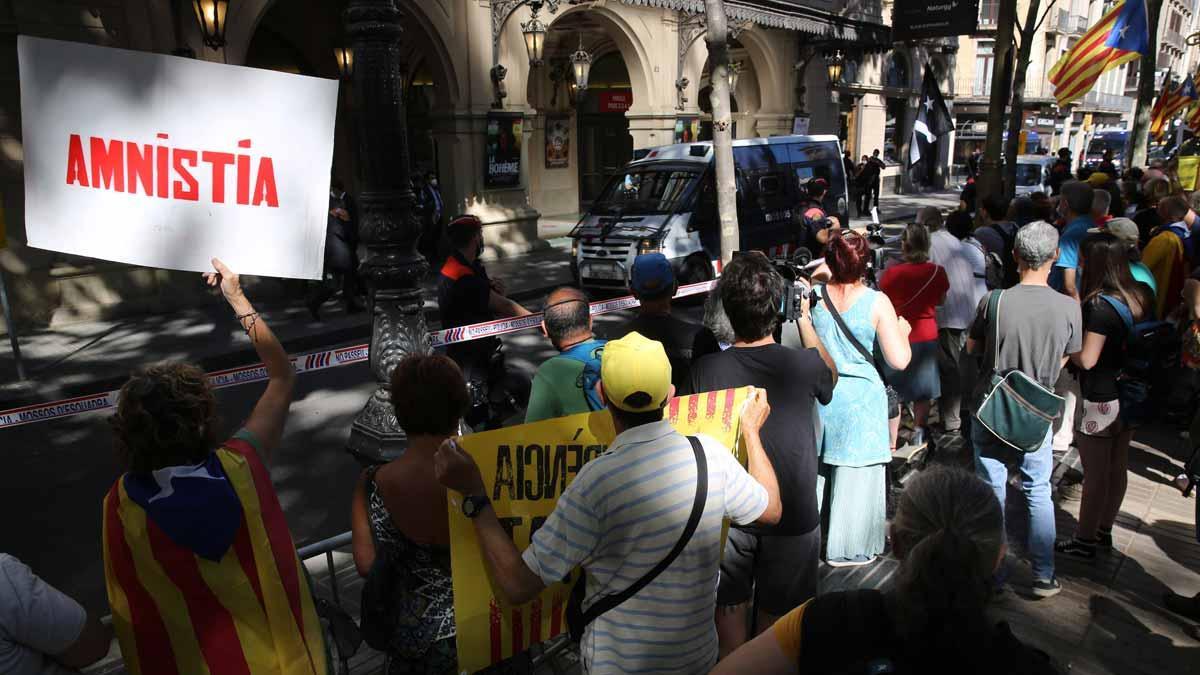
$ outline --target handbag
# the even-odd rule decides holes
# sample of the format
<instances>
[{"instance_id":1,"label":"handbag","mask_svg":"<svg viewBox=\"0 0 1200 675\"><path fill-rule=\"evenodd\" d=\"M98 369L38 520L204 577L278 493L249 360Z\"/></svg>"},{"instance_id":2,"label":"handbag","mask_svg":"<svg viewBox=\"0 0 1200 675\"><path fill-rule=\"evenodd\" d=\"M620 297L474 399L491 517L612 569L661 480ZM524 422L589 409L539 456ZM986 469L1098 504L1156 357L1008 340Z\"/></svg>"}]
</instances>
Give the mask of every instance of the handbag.
<instances>
[{"instance_id":1,"label":"handbag","mask_svg":"<svg viewBox=\"0 0 1200 675\"><path fill-rule=\"evenodd\" d=\"M995 437L1012 448L1025 453L1035 452L1042 447L1054 421L1062 415L1065 400L1033 378L1016 369L1001 373L996 370L999 359L999 325L1001 301L1004 291L991 291L986 308L986 316L992 324L993 361L989 384L976 413L977 421Z\"/></svg>"},{"instance_id":2,"label":"handbag","mask_svg":"<svg viewBox=\"0 0 1200 675\"><path fill-rule=\"evenodd\" d=\"M881 367L880 358L872 351L867 350L852 332L830 299L827 285L822 287L821 295L826 308L842 332L856 349L867 361L873 365L885 387L888 404L888 419L899 417L900 413L899 397L894 387L887 383L885 369Z\"/></svg>"},{"instance_id":3,"label":"handbag","mask_svg":"<svg viewBox=\"0 0 1200 675\"><path fill-rule=\"evenodd\" d=\"M599 616L623 603L643 589L670 566L690 541L703 515L708 491L708 476L707 461L701 444L695 436L687 436L693 450L697 466L697 489L692 509L682 534L670 552L653 568L635 582L619 593L601 598L592 604L586 611L581 610L586 590L586 570L582 570L572 589L566 609L566 615L569 634L572 641L577 643L581 641L586 627Z\"/></svg>"}]
</instances>

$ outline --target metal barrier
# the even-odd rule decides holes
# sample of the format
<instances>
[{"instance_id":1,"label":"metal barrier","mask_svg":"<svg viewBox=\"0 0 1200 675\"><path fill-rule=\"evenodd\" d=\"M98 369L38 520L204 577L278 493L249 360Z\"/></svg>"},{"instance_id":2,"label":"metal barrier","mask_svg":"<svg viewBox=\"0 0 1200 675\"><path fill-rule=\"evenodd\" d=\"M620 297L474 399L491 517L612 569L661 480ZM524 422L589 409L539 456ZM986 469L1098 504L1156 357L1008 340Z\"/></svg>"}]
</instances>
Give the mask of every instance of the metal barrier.
<instances>
[{"instance_id":1,"label":"metal barrier","mask_svg":"<svg viewBox=\"0 0 1200 675\"><path fill-rule=\"evenodd\" d=\"M339 587L332 553L337 549L349 546L352 540L352 533L348 531L329 538L304 546L297 550L297 556L303 562L324 555L330 582L331 592L334 604L341 608Z\"/></svg>"}]
</instances>

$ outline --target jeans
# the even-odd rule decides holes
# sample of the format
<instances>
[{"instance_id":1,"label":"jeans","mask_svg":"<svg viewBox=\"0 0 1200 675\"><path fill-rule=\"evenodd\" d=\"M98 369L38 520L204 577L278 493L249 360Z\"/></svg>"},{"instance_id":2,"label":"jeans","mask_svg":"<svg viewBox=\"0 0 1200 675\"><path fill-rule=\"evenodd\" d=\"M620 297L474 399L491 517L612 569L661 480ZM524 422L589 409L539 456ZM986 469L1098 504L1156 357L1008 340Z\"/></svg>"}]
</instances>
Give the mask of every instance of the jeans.
<instances>
[{"instance_id":1,"label":"jeans","mask_svg":"<svg viewBox=\"0 0 1200 675\"><path fill-rule=\"evenodd\" d=\"M1021 474L1021 484L1030 515L1028 549L1035 580L1047 581L1055 577L1054 545L1056 537L1055 513L1051 498L1050 480L1053 468L1052 443L1053 431L1049 431L1041 447L1033 453L1022 453L1004 444L993 436L984 426L976 422L971 424L977 474L990 484L1004 511L1009 466L1017 466Z\"/></svg>"}]
</instances>

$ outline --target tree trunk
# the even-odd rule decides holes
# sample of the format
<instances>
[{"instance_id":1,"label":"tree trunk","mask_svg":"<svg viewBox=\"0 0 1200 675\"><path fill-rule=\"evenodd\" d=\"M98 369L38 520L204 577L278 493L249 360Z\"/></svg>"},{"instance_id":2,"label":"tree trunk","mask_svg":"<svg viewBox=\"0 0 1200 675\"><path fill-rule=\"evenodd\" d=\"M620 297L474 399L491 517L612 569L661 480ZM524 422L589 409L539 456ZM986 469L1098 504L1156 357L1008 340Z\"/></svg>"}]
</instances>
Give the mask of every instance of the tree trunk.
<instances>
[{"instance_id":1,"label":"tree trunk","mask_svg":"<svg viewBox=\"0 0 1200 675\"><path fill-rule=\"evenodd\" d=\"M1021 44L1018 50L1013 74L1012 95L1008 125L1008 135L1005 143L1003 181L1005 198L1010 199L1015 195L1019 138L1023 120L1023 105L1026 73L1031 57L1034 34L1038 25L1038 15L1040 0L1031 0L1021 32Z\"/></svg>"},{"instance_id":2,"label":"tree trunk","mask_svg":"<svg viewBox=\"0 0 1200 675\"><path fill-rule=\"evenodd\" d=\"M737 221L735 175L732 151L732 126L730 114L729 61L727 42L728 25L723 0L705 0L707 27L706 40L709 52L713 140L720 233L721 261L727 264L740 246L739 226Z\"/></svg>"},{"instance_id":3,"label":"tree trunk","mask_svg":"<svg viewBox=\"0 0 1200 675\"><path fill-rule=\"evenodd\" d=\"M986 141L984 157L981 163L981 174L977 187L977 199L1000 193L1001 187L1001 178L1000 171L1005 108L1009 98L1009 74L1005 68L1013 43L1013 32L1015 21L1016 2L1001 2L999 9L988 117L988 133Z\"/></svg>"},{"instance_id":4,"label":"tree trunk","mask_svg":"<svg viewBox=\"0 0 1200 675\"><path fill-rule=\"evenodd\" d=\"M1147 164L1148 136L1153 100L1156 94L1155 81L1156 57L1158 50L1158 42L1157 29L1163 0L1147 0L1147 9L1149 32L1149 54L1140 56L1138 89L1136 110L1131 131L1132 146L1126 163L1126 167L1143 166Z\"/></svg>"}]
</instances>

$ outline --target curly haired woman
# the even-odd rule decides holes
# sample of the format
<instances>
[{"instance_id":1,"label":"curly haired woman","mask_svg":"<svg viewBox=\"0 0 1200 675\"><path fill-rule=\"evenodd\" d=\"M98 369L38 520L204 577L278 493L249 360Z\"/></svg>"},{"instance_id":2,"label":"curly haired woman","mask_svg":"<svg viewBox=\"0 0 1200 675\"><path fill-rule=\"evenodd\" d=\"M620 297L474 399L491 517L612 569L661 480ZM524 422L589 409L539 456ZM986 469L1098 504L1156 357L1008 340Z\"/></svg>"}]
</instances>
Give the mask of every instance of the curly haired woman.
<instances>
[{"instance_id":1,"label":"curly haired woman","mask_svg":"<svg viewBox=\"0 0 1200 675\"><path fill-rule=\"evenodd\" d=\"M244 425L230 440L218 442L215 397L202 370L185 364L155 365L135 373L121 389L116 413L111 420L117 453L126 470L105 496L103 545L106 580L113 621L127 669L134 675L172 671L191 672L202 662L213 673L280 673L306 675L327 672L324 645L311 594L264 462L280 442L293 392L294 373L286 352L243 293L238 276L218 260L212 260L216 272L205 275L209 286L218 286L252 343L268 374L268 385Z\"/></svg>"}]
</instances>

